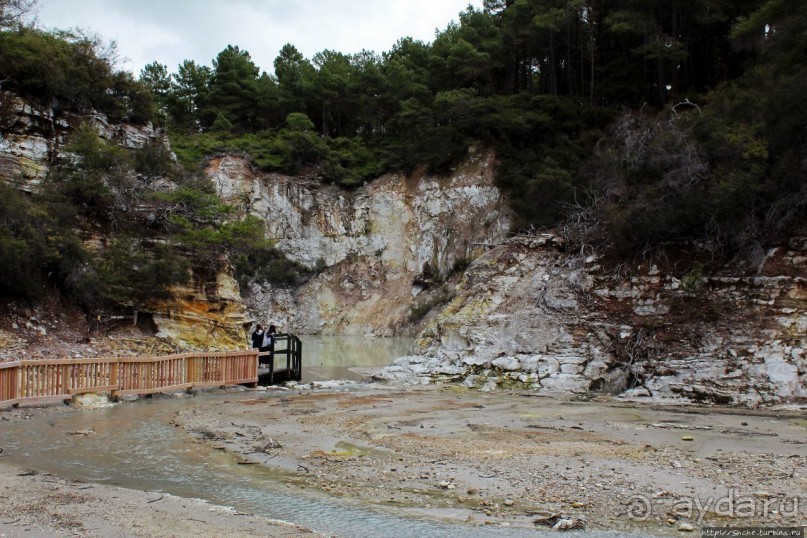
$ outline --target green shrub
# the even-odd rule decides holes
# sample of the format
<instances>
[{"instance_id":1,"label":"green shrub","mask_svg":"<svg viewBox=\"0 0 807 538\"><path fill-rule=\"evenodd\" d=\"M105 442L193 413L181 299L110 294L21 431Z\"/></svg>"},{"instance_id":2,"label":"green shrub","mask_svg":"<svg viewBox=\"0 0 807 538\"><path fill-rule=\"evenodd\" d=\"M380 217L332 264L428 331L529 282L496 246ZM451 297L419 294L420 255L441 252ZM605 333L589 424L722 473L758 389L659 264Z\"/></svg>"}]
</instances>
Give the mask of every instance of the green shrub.
<instances>
[{"instance_id":1,"label":"green shrub","mask_svg":"<svg viewBox=\"0 0 807 538\"><path fill-rule=\"evenodd\" d=\"M47 31L21 26L13 30L0 31L0 79L4 82L3 89L39 100L49 105L55 101L60 108L82 112L92 108L105 112L113 121L126 120L141 123L152 120L155 110L150 92L127 73L114 71L114 66L104 50L107 46L95 36L80 32Z\"/></svg>"},{"instance_id":2,"label":"green shrub","mask_svg":"<svg viewBox=\"0 0 807 538\"><path fill-rule=\"evenodd\" d=\"M293 112L286 117L285 124L289 131L306 132L313 131L315 126L306 114L298 112Z\"/></svg>"},{"instance_id":3,"label":"green shrub","mask_svg":"<svg viewBox=\"0 0 807 538\"><path fill-rule=\"evenodd\" d=\"M703 271L703 267L702 264L697 264L692 270L682 277L681 281L681 285L684 291L691 294L697 293L702 288L706 281Z\"/></svg>"},{"instance_id":4,"label":"green shrub","mask_svg":"<svg viewBox=\"0 0 807 538\"><path fill-rule=\"evenodd\" d=\"M145 199L159 204L162 209L161 213L165 213L166 224L170 229L182 233L216 225L231 214L233 209L212 192L200 190L197 186L183 185L175 190L149 193Z\"/></svg>"},{"instance_id":5,"label":"green shrub","mask_svg":"<svg viewBox=\"0 0 807 538\"><path fill-rule=\"evenodd\" d=\"M373 147L365 140L356 138L339 137L325 139L329 150L323 161L321 176L323 181L336 184L346 188L353 188L361 185L365 182L378 178L386 169L383 159Z\"/></svg>"},{"instance_id":6,"label":"green shrub","mask_svg":"<svg viewBox=\"0 0 807 538\"><path fill-rule=\"evenodd\" d=\"M186 169L193 171L198 171L204 164L206 157L211 156L228 148L227 142L230 138L228 134L217 132L193 133L186 133L179 131L170 131L169 134L171 142L171 146L177 158L178 163Z\"/></svg>"},{"instance_id":7,"label":"green shrub","mask_svg":"<svg viewBox=\"0 0 807 538\"><path fill-rule=\"evenodd\" d=\"M188 262L184 255L172 245L158 243L149 245L137 238L121 236L114 239L110 245L100 255L97 268L100 286L101 297L103 301L126 305L141 304L148 301L167 297L171 286L187 283L190 275Z\"/></svg>"},{"instance_id":8,"label":"green shrub","mask_svg":"<svg viewBox=\"0 0 807 538\"><path fill-rule=\"evenodd\" d=\"M232 123L230 122L222 112L219 112L216 118L210 127L210 131L215 132L229 132L233 127Z\"/></svg>"},{"instance_id":9,"label":"green shrub","mask_svg":"<svg viewBox=\"0 0 807 538\"><path fill-rule=\"evenodd\" d=\"M471 260L467 258L460 258L454 261L451 271L452 274L457 274L462 273L470 266Z\"/></svg>"},{"instance_id":10,"label":"green shrub","mask_svg":"<svg viewBox=\"0 0 807 538\"><path fill-rule=\"evenodd\" d=\"M431 311L436 308L444 305L450 302L455 296L454 291L447 286L443 286L437 292L426 297L420 298L414 302L410 308L409 322L416 322L421 320Z\"/></svg>"},{"instance_id":11,"label":"green shrub","mask_svg":"<svg viewBox=\"0 0 807 538\"><path fill-rule=\"evenodd\" d=\"M269 282L275 285L283 287L293 285L313 274L313 271L296 262L289 260L282 252L275 248L273 242L265 238L265 225L263 221L253 216L248 216L242 221L234 222L227 225L221 230L227 245L229 258L234 268L236 278L241 286L245 287L250 281L261 282Z\"/></svg>"},{"instance_id":12,"label":"green shrub","mask_svg":"<svg viewBox=\"0 0 807 538\"><path fill-rule=\"evenodd\" d=\"M131 165L130 155L118 145L102 140L91 126L85 124L74 132L64 150L73 156L64 160L53 170L48 180L48 187L69 200L83 215L105 221L110 221L116 201L112 188L117 188L118 192L126 191L125 185L128 181L127 172Z\"/></svg>"},{"instance_id":13,"label":"green shrub","mask_svg":"<svg viewBox=\"0 0 807 538\"><path fill-rule=\"evenodd\" d=\"M65 214L60 208L50 203L47 197L26 194L0 182L0 278L0 297L32 300L38 297L44 283L48 279L57 284L62 283L71 268L82 263L86 253L72 226L72 221L63 219L72 215L69 211Z\"/></svg>"},{"instance_id":14,"label":"green shrub","mask_svg":"<svg viewBox=\"0 0 807 538\"><path fill-rule=\"evenodd\" d=\"M151 142L134 151L134 170L139 174L149 178L154 177L165 177L172 174L174 166L170 154L169 148L160 140L152 140Z\"/></svg>"}]
</instances>

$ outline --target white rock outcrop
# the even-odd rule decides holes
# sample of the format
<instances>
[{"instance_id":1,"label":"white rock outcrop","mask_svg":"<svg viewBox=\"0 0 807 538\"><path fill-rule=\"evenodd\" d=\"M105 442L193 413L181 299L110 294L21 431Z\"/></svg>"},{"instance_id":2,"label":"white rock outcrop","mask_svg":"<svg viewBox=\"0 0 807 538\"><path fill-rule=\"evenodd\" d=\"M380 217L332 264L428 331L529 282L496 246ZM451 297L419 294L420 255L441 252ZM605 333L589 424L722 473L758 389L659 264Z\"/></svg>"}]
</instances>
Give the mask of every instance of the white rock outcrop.
<instances>
[{"instance_id":1,"label":"white rock outcrop","mask_svg":"<svg viewBox=\"0 0 807 538\"><path fill-rule=\"evenodd\" d=\"M432 320L418 338L414 355L402 358L376 374L379 379L417 383L458 382L487 391L499 387L517 387L560 393L608 392L630 398L757 406L807 401L807 285L803 242L794 242L771 257L759 275L703 277L697 289L683 290L681 280L654 267L636 267L632 276L622 277L604 273L592 260L581 260L564 252L557 237L549 235L516 238L477 259L467 271L452 302Z\"/></svg>"},{"instance_id":2,"label":"white rock outcrop","mask_svg":"<svg viewBox=\"0 0 807 538\"><path fill-rule=\"evenodd\" d=\"M510 227L510 212L500 192L493 184L493 161L491 155L473 156L449 177L406 177L392 173L352 192L301 178L254 171L246 157L238 155L223 155L210 160L207 171L222 198L267 222L267 234L288 257L310 267L325 268L321 274L295 292L258 285L248 292L248 301L256 316L303 333L390 335L399 331L409 317L411 307L427 284L418 283L418 276L424 274L447 276L456 263L471 259L484 252L488 245L502 242Z\"/></svg>"},{"instance_id":3,"label":"white rock outcrop","mask_svg":"<svg viewBox=\"0 0 807 538\"><path fill-rule=\"evenodd\" d=\"M6 91L0 91L0 181L12 182L21 189L31 191L39 187L48 174L51 166L66 155L63 148L71 132L80 125L90 125L96 130L101 138L112 141L128 149L137 149L155 140L164 144L168 143L165 133L154 128L151 124L139 125L110 123L105 115L97 112L81 114L56 110L52 107L34 104Z\"/></svg>"}]
</instances>

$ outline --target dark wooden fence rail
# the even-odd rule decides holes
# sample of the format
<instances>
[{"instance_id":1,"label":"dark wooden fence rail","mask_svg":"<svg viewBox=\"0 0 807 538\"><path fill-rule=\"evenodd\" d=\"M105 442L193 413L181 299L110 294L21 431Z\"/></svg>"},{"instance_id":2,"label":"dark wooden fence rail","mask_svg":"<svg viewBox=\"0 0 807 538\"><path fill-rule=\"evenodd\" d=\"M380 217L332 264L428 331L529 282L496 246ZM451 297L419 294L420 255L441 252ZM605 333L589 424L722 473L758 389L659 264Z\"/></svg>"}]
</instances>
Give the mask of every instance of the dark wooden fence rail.
<instances>
[{"instance_id":1,"label":"dark wooden fence rail","mask_svg":"<svg viewBox=\"0 0 807 538\"><path fill-rule=\"evenodd\" d=\"M275 377L279 372L283 357L285 357L286 363L286 367L283 373L283 379L300 381L302 377L302 342L296 335L283 333L274 335L272 347L271 351L259 353L259 366L266 365L268 369L266 374L268 383L274 383Z\"/></svg>"},{"instance_id":2,"label":"dark wooden fence rail","mask_svg":"<svg viewBox=\"0 0 807 538\"><path fill-rule=\"evenodd\" d=\"M258 382L258 350L216 353L188 353L156 357L29 360L0 364L0 406L37 402L41 403L70 399L77 394L89 392L109 392L114 396L128 394L145 394L199 387L211 387L244 384L254 384Z\"/></svg>"}]
</instances>

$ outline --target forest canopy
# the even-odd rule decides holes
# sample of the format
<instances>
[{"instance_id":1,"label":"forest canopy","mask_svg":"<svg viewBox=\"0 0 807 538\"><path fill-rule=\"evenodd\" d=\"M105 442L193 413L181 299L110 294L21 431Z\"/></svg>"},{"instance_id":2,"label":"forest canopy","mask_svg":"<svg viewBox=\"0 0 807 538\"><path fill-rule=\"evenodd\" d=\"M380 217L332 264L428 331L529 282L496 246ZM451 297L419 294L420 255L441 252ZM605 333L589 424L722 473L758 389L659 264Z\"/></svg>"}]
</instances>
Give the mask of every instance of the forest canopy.
<instances>
[{"instance_id":1,"label":"forest canopy","mask_svg":"<svg viewBox=\"0 0 807 538\"><path fill-rule=\"evenodd\" d=\"M139 80L151 88L180 160L187 166L197 166L207 154L228 149L248 152L259 167L291 174L314 173L322 180L351 188L388 171L447 173L474 148L494 150L498 158L497 184L508 193L518 217L515 230L586 222L574 230L581 238L634 254L670 241L700 240L728 252L779 237L803 219L805 204L805 113L798 93L805 88L807 2L776 0L485 0L482 10L470 6L429 43L402 37L389 52L346 54L327 49L307 59L290 43L281 48L270 73L261 70L244 49L228 45L207 67L187 59L173 72L157 62L144 66Z\"/></svg>"},{"instance_id":2,"label":"forest canopy","mask_svg":"<svg viewBox=\"0 0 807 538\"><path fill-rule=\"evenodd\" d=\"M48 104L57 112L101 110L113 121L152 122L166 129L181 168L154 146L129 155L80 135L71 143L83 160L54 168L54 198L3 193L0 252L7 263L0 281L0 294L31 295L19 282L40 266L88 305L105 301L129 303L145 300L137 290L156 290L187 280L189 270L210 271L228 252L242 279L269 278L291 284L307 271L285 261L254 220L237 217L214 197L198 173L207 156L222 151L247 152L259 168L316 178L351 189L388 172L447 174L473 151L493 151L497 158L496 181L509 198L516 217L513 232L553 226L563 231L572 244L632 257L678 244L697 245L715 259L759 251L803 229L807 202L807 110L802 101L807 82L807 0L485 0L481 10L470 6L428 43L402 36L390 51L348 54L327 49L307 59L292 43L281 48L269 71L255 65L248 51L229 44L206 66L187 59L172 70L157 61L144 66L138 77L116 69L114 49L88 33L41 30L24 24L20 15L37 0L0 0L0 88ZM70 226L89 221L101 229L115 231L113 244L102 257L86 252ZM120 209L134 202L182 210L158 213L154 221L137 220ZM154 193L145 188L156 174L169 177L179 188L169 193ZM191 255L179 263L162 244L182 245ZM136 199L120 200L124 191Z\"/></svg>"}]
</instances>

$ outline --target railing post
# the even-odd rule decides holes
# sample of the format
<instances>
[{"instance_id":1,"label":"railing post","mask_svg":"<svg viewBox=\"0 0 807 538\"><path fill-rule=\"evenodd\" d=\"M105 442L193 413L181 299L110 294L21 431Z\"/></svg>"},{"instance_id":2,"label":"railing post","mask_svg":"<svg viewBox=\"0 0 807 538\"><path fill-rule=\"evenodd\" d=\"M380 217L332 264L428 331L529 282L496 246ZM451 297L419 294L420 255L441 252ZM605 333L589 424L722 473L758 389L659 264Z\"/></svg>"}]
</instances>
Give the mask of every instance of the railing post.
<instances>
[{"instance_id":1,"label":"railing post","mask_svg":"<svg viewBox=\"0 0 807 538\"><path fill-rule=\"evenodd\" d=\"M194 367L191 365L192 361L189 356L185 355L182 359L183 368L184 372L185 379L187 383L193 383L195 380L194 371Z\"/></svg>"},{"instance_id":2,"label":"railing post","mask_svg":"<svg viewBox=\"0 0 807 538\"><path fill-rule=\"evenodd\" d=\"M115 399L117 398L117 394L121 388L119 379L120 363L120 359L118 359L110 363L110 378L109 382L110 386L115 386L116 388L112 389L111 394L112 398Z\"/></svg>"},{"instance_id":3,"label":"railing post","mask_svg":"<svg viewBox=\"0 0 807 538\"><path fill-rule=\"evenodd\" d=\"M301 381L302 375L302 341L299 339L297 339L297 381Z\"/></svg>"}]
</instances>

